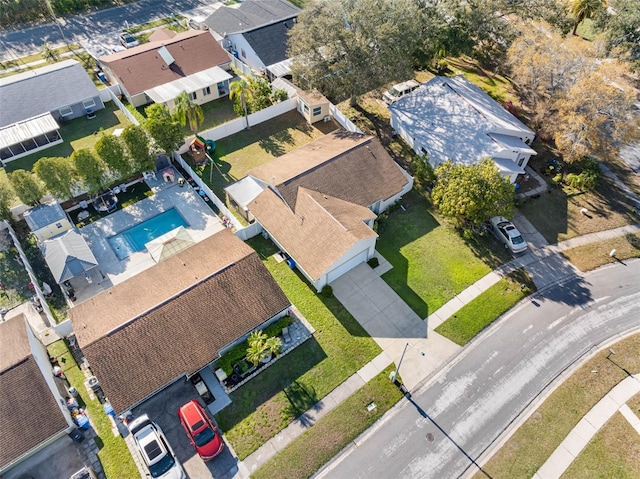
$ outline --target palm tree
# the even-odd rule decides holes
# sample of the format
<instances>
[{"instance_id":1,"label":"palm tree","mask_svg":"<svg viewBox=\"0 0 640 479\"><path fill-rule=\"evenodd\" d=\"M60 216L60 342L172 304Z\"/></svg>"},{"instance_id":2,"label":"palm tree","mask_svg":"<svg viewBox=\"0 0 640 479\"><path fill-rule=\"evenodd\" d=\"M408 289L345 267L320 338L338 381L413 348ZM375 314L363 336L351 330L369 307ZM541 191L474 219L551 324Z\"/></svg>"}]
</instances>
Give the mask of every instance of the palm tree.
<instances>
[{"instance_id":1,"label":"palm tree","mask_svg":"<svg viewBox=\"0 0 640 479\"><path fill-rule=\"evenodd\" d=\"M272 354L277 354L280 352L282 345L282 341L277 337L269 337L262 331L254 331L249 336L247 341L249 345L246 355L247 360L257 366L260 361L264 361L271 357Z\"/></svg>"},{"instance_id":2,"label":"palm tree","mask_svg":"<svg viewBox=\"0 0 640 479\"><path fill-rule=\"evenodd\" d=\"M576 35L577 28L581 22L592 17L599 9L606 7L606 0L571 0L570 7L570 12L573 16L575 21L573 32L573 35Z\"/></svg>"},{"instance_id":3,"label":"palm tree","mask_svg":"<svg viewBox=\"0 0 640 479\"><path fill-rule=\"evenodd\" d=\"M237 80L230 83L230 88L229 97L232 101L239 96L242 106L246 122L246 128L249 129L250 127L248 119L248 115L246 101L246 96L249 90L249 84L245 79L241 78Z\"/></svg>"},{"instance_id":4,"label":"palm tree","mask_svg":"<svg viewBox=\"0 0 640 479\"><path fill-rule=\"evenodd\" d=\"M51 48L49 44L45 43L42 47L40 52L44 60L48 63L54 63L58 61L59 57L59 56L56 50Z\"/></svg>"},{"instance_id":5,"label":"palm tree","mask_svg":"<svg viewBox=\"0 0 640 479\"><path fill-rule=\"evenodd\" d=\"M188 124L190 129L195 136L197 134L199 125L204 121L204 115L201 107L191 101L186 91L184 91L175 98L175 111L174 113L181 125L185 126Z\"/></svg>"}]
</instances>

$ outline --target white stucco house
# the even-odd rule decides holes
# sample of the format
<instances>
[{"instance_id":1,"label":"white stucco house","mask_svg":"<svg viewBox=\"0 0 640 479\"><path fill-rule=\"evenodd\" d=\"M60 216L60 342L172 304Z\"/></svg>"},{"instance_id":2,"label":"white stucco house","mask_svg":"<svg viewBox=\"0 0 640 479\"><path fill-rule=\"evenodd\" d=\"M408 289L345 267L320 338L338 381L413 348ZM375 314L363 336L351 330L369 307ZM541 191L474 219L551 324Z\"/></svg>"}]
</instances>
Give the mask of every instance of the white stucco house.
<instances>
[{"instance_id":1,"label":"white stucco house","mask_svg":"<svg viewBox=\"0 0 640 479\"><path fill-rule=\"evenodd\" d=\"M454 77L437 76L389 106L392 127L413 149L417 154L426 155L433 167L450 159L455 163L472 164L484 158L491 157L501 173L513 183L519 174L524 174L529 158L537 153L529 146L534 139L535 133L478 87L459 75Z\"/></svg>"},{"instance_id":2,"label":"white stucco house","mask_svg":"<svg viewBox=\"0 0 640 479\"><path fill-rule=\"evenodd\" d=\"M250 222L258 222L278 247L292 259L295 265L318 291L351 269L373 257L378 234L373 230L374 219L411 189L414 180L395 163L377 139L360 134L337 130L294 151L277 158L250 171L248 176L225 189L230 203Z\"/></svg>"}]
</instances>

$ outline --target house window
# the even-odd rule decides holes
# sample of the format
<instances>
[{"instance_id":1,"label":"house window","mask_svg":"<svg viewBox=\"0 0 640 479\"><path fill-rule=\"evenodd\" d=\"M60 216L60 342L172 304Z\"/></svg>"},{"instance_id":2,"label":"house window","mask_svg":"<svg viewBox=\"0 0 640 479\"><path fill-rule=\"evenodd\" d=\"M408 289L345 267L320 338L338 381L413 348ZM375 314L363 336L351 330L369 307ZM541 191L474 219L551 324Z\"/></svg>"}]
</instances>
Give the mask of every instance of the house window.
<instances>
[{"instance_id":1,"label":"house window","mask_svg":"<svg viewBox=\"0 0 640 479\"><path fill-rule=\"evenodd\" d=\"M81 101L85 109L90 108L92 108L96 106L95 100L92 98L90 99Z\"/></svg>"},{"instance_id":2,"label":"house window","mask_svg":"<svg viewBox=\"0 0 640 479\"><path fill-rule=\"evenodd\" d=\"M518 166L522 166L525 161L525 159L526 158L523 157L519 158L517 162Z\"/></svg>"},{"instance_id":3,"label":"house window","mask_svg":"<svg viewBox=\"0 0 640 479\"><path fill-rule=\"evenodd\" d=\"M55 225L57 229L58 227L58 229L62 228L62 224L59 222L58 221Z\"/></svg>"},{"instance_id":4,"label":"house window","mask_svg":"<svg viewBox=\"0 0 640 479\"><path fill-rule=\"evenodd\" d=\"M196 92L193 92L189 93L189 98L191 101L195 101L197 98L197 94Z\"/></svg>"},{"instance_id":5,"label":"house window","mask_svg":"<svg viewBox=\"0 0 640 479\"><path fill-rule=\"evenodd\" d=\"M320 107L314 107L313 110L313 115L314 117L320 115L322 110L322 108Z\"/></svg>"},{"instance_id":6,"label":"house window","mask_svg":"<svg viewBox=\"0 0 640 479\"><path fill-rule=\"evenodd\" d=\"M221 82L217 84L218 92L218 96L223 96L228 94L228 84L225 82Z\"/></svg>"},{"instance_id":7,"label":"house window","mask_svg":"<svg viewBox=\"0 0 640 479\"><path fill-rule=\"evenodd\" d=\"M206 86L202 91L203 96L207 96L211 94L211 90L209 86Z\"/></svg>"},{"instance_id":8,"label":"house window","mask_svg":"<svg viewBox=\"0 0 640 479\"><path fill-rule=\"evenodd\" d=\"M308 114L310 110L308 105L304 104L303 103L303 107L304 113L307 113Z\"/></svg>"},{"instance_id":9,"label":"house window","mask_svg":"<svg viewBox=\"0 0 640 479\"><path fill-rule=\"evenodd\" d=\"M70 116L73 112L72 108L68 106L58 110L61 117L65 117Z\"/></svg>"},{"instance_id":10,"label":"house window","mask_svg":"<svg viewBox=\"0 0 640 479\"><path fill-rule=\"evenodd\" d=\"M246 58L246 53L244 49L241 49L241 56L244 58Z\"/></svg>"}]
</instances>

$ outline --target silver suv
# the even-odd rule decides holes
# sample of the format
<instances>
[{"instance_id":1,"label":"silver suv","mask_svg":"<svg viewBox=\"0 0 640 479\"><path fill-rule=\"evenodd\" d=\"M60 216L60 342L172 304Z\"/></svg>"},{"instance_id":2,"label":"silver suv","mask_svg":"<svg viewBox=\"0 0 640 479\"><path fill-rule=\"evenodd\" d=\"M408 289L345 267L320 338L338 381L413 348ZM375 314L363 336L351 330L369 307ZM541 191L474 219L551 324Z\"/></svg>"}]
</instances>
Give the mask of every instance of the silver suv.
<instances>
[{"instance_id":1,"label":"silver suv","mask_svg":"<svg viewBox=\"0 0 640 479\"><path fill-rule=\"evenodd\" d=\"M148 415L144 414L127 425L132 435L136 446L148 470L151 477L165 479L184 479L186 478L183 468L177 460L174 453L166 439L160 427L149 419Z\"/></svg>"}]
</instances>

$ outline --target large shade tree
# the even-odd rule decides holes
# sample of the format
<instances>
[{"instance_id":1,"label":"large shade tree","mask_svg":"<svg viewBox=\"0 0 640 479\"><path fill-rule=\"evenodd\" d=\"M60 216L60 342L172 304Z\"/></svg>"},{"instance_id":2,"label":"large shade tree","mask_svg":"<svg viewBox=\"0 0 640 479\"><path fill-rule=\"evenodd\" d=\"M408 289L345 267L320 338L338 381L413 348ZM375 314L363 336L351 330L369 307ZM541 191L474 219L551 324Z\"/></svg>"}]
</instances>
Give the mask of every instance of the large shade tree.
<instances>
[{"instance_id":1,"label":"large shade tree","mask_svg":"<svg viewBox=\"0 0 640 479\"><path fill-rule=\"evenodd\" d=\"M126 155L124 146L119 137L112 135L107 135L103 134L94 147L97 154L104 162L107 166L110 172L117 174L121 178L126 178L131 172L131 163Z\"/></svg>"},{"instance_id":2,"label":"large shade tree","mask_svg":"<svg viewBox=\"0 0 640 479\"><path fill-rule=\"evenodd\" d=\"M74 165L80 179L85 188L92 194L96 194L104 187L107 180L107 166L102 159L95 155L92 150L86 148L74 151L70 158Z\"/></svg>"},{"instance_id":3,"label":"large shade tree","mask_svg":"<svg viewBox=\"0 0 640 479\"><path fill-rule=\"evenodd\" d=\"M508 217L513 216L514 206L514 188L507 178L502 176L493 160L488 157L472 165L458 164L448 161L438 166L435 170L437 180L431 194L434 203L444 216L451 219L457 226L479 225L490 217L498 215Z\"/></svg>"},{"instance_id":4,"label":"large shade tree","mask_svg":"<svg viewBox=\"0 0 640 479\"><path fill-rule=\"evenodd\" d=\"M188 126L191 131L194 135L197 134L199 127L204 121L204 114L201 107L195 103L191 101L187 92L183 90L175 99L175 105L174 114L182 126Z\"/></svg>"},{"instance_id":5,"label":"large shade tree","mask_svg":"<svg viewBox=\"0 0 640 479\"><path fill-rule=\"evenodd\" d=\"M128 125L123 131L121 136L127 148L132 165L133 171L149 171L155 169L155 161L150 152L150 145L149 138L143 127L136 125Z\"/></svg>"},{"instance_id":6,"label":"large shade tree","mask_svg":"<svg viewBox=\"0 0 640 479\"><path fill-rule=\"evenodd\" d=\"M48 191L55 197L60 200L65 200L71 198L78 183L78 176L73 161L68 157L45 157L37 161L34 165L33 170L43 183Z\"/></svg>"},{"instance_id":7,"label":"large shade tree","mask_svg":"<svg viewBox=\"0 0 640 479\"><path fill-rule=\"evenodd\" d=\"M566 160L575 161L587 155L594 155L604 159L615 157L621 145L640 140L640 119L635 108L637 95L633 87L624 80L628 72L625 66L615 60L600 64L596 70L584 76L559 100L555 104L554 138L557 146L564 154Z\"/></svg>"},{"instance_id":8,"label":"large shade tree","mask_svg":"<svg viewBox=\"0 0 640 479\"><path fill-rule=\"evenodd\" d=\"M184 143L184 137L181 126L170 113L167 107L163 104L155 103L146 108L145 111L147 118L144 123L144 127L152 138L157 146L163 151L168 154L177 149Z\"/></svg>"},{"instance_id":9,"label":"large shade tree","mask_svg":"<svg viewBox=\"0 0 640 479\"><path fill-rule=\"evenodd\" d=\"M622 58L629 60L636 69L640 68L640 1L636 0L608 0L608 6L611 8L601 9L594 15L594 23L599 30L603 31L610 53Z\"/></svg>"},{"instance_id":10,"label":"large shade tree","mask_svg":"<svg viewBox=\"0 0 640 479\"><path fill-rule=\"evenodd\" d=\"M14 190L20 200L27 205L35 205L39 204L41 199L45 192L43 186L40 181L32 172L21 169L18 169L9 174L10 179Z\"/></svg>"},{"instance_id":11,"label":"large shade tree","mask_svg":"<svg viewBox=\"0 0 640 479\"><path fill-rule=\"evenodd\" d=\"M576 160L586 154L601 155L605 158L616 153L617 149L626 142L638 137L636 108L637 96L629 84L629 70L624 63L604 58L597 42L588 42L576 36L563 37L548 25L541 23L529 23L519 38L513 43L508 52L512 78L533 110L537 125L552 136L567 160Z\"/></svg>"},{"instance_id":12,"label":"large shade tree","mask_svg":"<svg viewBox=\"0 0 640 479\"><path fill-rule=\"evenodd\" d=\"M353 104L358 96L392 81L405 80L413 76L411 54L414 50L418 37L418 19L417 2L413 0L313 0L305 6L291 32L289 43L289 56L293 58L292 73L296 83L307 89L316 88L337 101L349 98Z\"/></svg>"}]
</instances>

